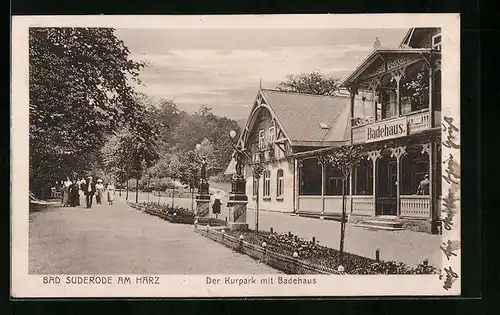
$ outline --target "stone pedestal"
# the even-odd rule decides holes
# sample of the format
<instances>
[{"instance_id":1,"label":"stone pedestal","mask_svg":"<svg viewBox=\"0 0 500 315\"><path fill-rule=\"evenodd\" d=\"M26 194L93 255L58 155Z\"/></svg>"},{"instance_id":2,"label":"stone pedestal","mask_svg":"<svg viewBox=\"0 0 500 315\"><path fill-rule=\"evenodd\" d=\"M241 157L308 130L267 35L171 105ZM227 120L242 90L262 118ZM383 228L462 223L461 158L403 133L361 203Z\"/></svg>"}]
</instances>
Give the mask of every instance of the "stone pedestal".
<instances>
[{"instance_id":1,"label":"stone pedestal","mask_svg":"<svg viewBox=\"0 0 500 315\"><path fill-rule=\"evenodd\" d=\"M200 182L198 189L198 193L196 196L196 217L199 218L208 218L209 216L209 206L210 202L209 185L207 181L203 179Z\"/></svg>"},{"instance_id":2,"label":"stone pedestal","mask_svg":"<svg viewBox=\"0 0 500 315\"><path fill-rule=\"evenodd\" d=\"M229 210L229 215L228 228L231 230L246 230L248 229L248 225L246 222L246 220L247 202L240 202L236 203L228 204Z\"/></svg>"},{"instance_id":3,"label":"stone pedestal","mask_svg":"<svg viewBox=\"0 0 500 315\"><path fill-rule=\"evenodd\" d=\"M229 195L229 199L227 205L229 209L229 213L228 228L231 230L244 230L248 229L248 225L246 222L246 215L248 199L245 193L245 189L246 181L242 176L238 176L233 179L232 186L232 191Z\"/></svg>"},{"instance_id":4,"label":"stone pedestal","mask_svg":"<svg viewBox=\"0 0 500 315\"><path fill-rule=\"evenodd\" d=\"M209 217L209 213L210 195L197 195L196 198L196 217L199 218L207 218Z\"/></svg>"}]
</instances>

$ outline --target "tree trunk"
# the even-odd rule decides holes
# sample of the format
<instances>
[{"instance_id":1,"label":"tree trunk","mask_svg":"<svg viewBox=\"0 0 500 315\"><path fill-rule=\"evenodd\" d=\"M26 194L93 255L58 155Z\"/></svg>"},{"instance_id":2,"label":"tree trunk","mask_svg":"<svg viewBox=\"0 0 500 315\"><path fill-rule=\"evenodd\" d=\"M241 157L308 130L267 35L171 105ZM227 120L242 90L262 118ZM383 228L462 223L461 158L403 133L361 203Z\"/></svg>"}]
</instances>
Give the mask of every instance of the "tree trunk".
<instances>
[{"instance_id":1,"label":"tree trunk","mask_svg":"<svg viewBox=\"0 0 500 315\"><path fill-rule=\"evenodd\" d=\"M194 211L194 187L191 187L191 211Z\"/></svg>"},{"instance_id":2,"label":"tree trunk","mask_svg":"<svg viewBox=\"0 0 500 315\"><path fill-rule=\"evenodd\" d=\"M139 191L138 183L139 179L137 177L136 179L136 196L135 201L137 205L138 201L138 189Z\"/></svg>"},{"instance_id":3,"label":"tree trunk","mask_svg":"<svg viewBox=\"0 0 500 315\"><path fill-rule=\"evenodd\" d=\"M174 208L174 199L175 197L174 196L175 186L173 186L172 191L172 208Z\"/></svg>"},{"instance_id":4,"label":"tree trunk","mask_svg":"<svg viewBox=\"0 0 500 315\"><path fill-rule=\"evenodd\" d=\"M340 246L340 263L343 264L344 240L345 236L345 234L346 209L345 206L345 184L346 182L344 178L342 180L342 206L341 225Z\"/></svg>"},{"instance_id":5,"label":"tree trunk","mask_svg":"<svg viewBox=\"0 0 500 315\"><path fill-rule=\"evenodd\" d=\"M259 228L259 194L260 186L259 188L260 180L260 176L257 180L257 187L256 210L256 234L258 234Z\"/></svg>"},{"instance_id":6,"label":"tree trunk","mask_svg":"<svg viewBox=\"0 0 500 315\"><path fill-rule=\"evenodd\" d=\"M126 199L128 202L129 190L129 182L127 179L126 188Z\"/></svg>"},{"instance_id":7,"label":"tree trunk","mask_svg":"<svg viewBox=\"0 0 500 315\"><path fill-rule=\"evenodd\" d=\"M41 180L41 200L44 200L45 198L45 196L44 189L45 191L44 186L44 182L45 181Z\"/></svg>"}]
</instances>

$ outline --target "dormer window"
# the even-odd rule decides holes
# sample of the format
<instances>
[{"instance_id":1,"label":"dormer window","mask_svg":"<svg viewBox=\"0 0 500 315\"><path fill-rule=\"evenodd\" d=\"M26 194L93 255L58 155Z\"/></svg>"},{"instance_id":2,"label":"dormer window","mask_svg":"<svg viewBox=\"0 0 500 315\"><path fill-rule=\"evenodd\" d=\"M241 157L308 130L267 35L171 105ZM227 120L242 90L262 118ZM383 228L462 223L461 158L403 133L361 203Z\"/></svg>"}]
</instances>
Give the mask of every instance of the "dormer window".
<instances>
[{"instance_id":1,"label":"dormer window","mask_svg":"<svg viewBox=\"0 0 500 315\"><path fill-rule=\"evenodd\" d=\"M439 50L440 52L441 48L441 33L440 33L433 36L432 37L432 49Z\"/></svg>"}]
</instances>

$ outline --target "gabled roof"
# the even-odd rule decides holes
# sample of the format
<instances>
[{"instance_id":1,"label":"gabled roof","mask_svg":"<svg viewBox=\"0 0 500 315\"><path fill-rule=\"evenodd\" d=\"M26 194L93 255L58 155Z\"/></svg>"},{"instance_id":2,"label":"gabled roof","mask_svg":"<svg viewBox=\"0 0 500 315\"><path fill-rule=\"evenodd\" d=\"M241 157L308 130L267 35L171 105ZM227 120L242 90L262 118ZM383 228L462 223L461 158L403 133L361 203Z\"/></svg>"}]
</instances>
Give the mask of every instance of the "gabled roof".
<instances>
[{"instance_id":1,"label":"gabled roof","mask_svg":"<svg viewBox=\"0 0 500 315\"><path fill-rule=\"evenodd\" d=\"M400 45L400 47L402 47L421 48L421 46L418 46L418 38L422 36L422 34L426 33L431 32L437 28L423 28L419 27L421 28L413 28L409 29L402 41ZM417 42L414 41L417 40Z\"/></svg>"},{"instance_id":2,"label":"gabled roof","mask_svg":"<svg viewBox=\"0 0 500 315\"><path fill-rule=\"evenodd\" d=\"M358 79L363 72L378 59L380 58L383 60L387 56L393 54L399 54L420 55L426 53L431 53L433 50L426 48L402 48L388 49L384 48L375 50L364 59L361 63L340 85L340 87L347 87Z\"/></svg>"},{"instance_id":3,"label":"gabled roof","mask_svg":"<svg viewBox=\"0 0 500 315\"><path fill-rule=\"evenodd\" d=\"M348 120L350 100L345 96L326 96L280 91L268 89L262 89L261 92L264 99L286 135L292 146L313 144L311 145L331 145L331 142L339 142L348 141ZM323 128L320 123L324 124Z\"/></svg>"},{"instance_id":4,"label":"gabled roof","mask_svg":"<svg viewBox=\"0 0 500 315\"><path fill-rule=\"evenodd\" d=\"M415 30L415 28L410 28L405 35L403 39L400 44L400 47L404 47L408 45L408 43L412 36Z\"/></svg>"},{"instance_id":5,"label":"gabled roof","mask_svg":"<svg viewBox=\"0 0 500 315\"><path fill-rule=\"evenodd\" d=\"M269 89L260 89L257 98L261 95L263 100L262 105L255 103L238 142L244 141L244 135L248 136L249 132L244 129L251 130L256 116L258 113L258 108L262 106L268 109L292 146L325 147L334 147L344 145L349 141L350 135L349 115L350 99L348 95L328 96L324 96L291 92L287 92ZM224 174L235 174L235 162L232 158Z\"/></svg>"}]
</instances>

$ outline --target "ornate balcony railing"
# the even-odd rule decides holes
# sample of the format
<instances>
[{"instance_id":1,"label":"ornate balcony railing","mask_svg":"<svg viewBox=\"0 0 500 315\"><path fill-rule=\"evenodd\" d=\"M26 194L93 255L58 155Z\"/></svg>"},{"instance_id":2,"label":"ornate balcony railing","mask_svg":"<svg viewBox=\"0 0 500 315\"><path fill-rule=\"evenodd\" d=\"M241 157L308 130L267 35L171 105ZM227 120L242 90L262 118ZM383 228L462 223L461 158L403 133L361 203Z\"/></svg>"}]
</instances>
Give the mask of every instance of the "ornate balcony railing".
<instances>
[{"instance_id":1,"label":"ornate balcony railing","mask_svg":"<svg viewBox=\"0 0 500 315\"><path fill-rule=\"evenodd\" d=\"M414 195L416 196L400 196L401 207L400 208L400 217L411 217L426 218L430 218L430 197L428 196Z\"/></svg>"},{"instance_id":2,"label":"ornate balcony railing","mask_svg":"<svg viewBox=\"0 0 500 315\"><path fill-rule=\"evenodd\" d=\"M358 144L367 142L371 142L379 140L384 140L389 138L393 138L410 134L414 134L431 128L430 116L428 108L419 111L411 112L406 115L382 120L375 122L352 127L352 138L354 144ZM370 137L368 129L376 129L380 130L386 129L391 131L388 132L380 133L374 138L372 134ZM391 128L393 128L398 132L392 132Z\"/></svg>"},{"instance_id":3,"label":"ornate balcony railing","mask_svg":"<svg viewBox=\"0 0 500 315\"><path fill-rule=\"evenodd\" d=\"M374 215L375 211L373 196L369 195L367 196L353 196L352 199L352 213L358 215L365 215L369 216Z\"/></svg>"}]
</instances>

